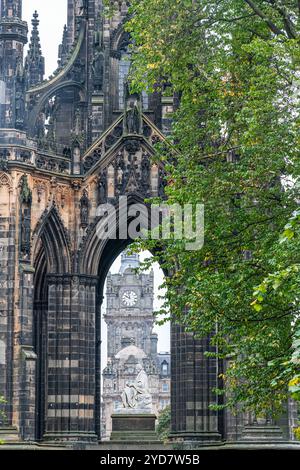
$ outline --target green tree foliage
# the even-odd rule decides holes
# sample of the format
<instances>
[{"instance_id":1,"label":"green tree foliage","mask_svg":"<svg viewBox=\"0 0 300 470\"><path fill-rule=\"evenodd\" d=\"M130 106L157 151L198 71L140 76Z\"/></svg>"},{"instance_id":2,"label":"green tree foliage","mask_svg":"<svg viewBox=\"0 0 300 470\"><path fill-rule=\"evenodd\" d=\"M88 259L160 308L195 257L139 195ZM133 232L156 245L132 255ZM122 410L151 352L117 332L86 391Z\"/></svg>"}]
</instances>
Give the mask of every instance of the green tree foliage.
<instances>
[{"instance_id":1,"label":"green tree foliage","mask_svg":"<svg viewBox=\"0 0 300 470\"><path fill-rule=\"evenodd\" d=\"M4 411L4 407L6 403L6 401L1 395L0 398L0 425L4 423L5 423L6 419L6 415ZM4 442L0 440L0 445L4 444Z\"/></svg>"},{"instance_id":2,"label":"green tree foliage","mask_svg":"<svg viewBox=\"0 0 300 470\"><path fill-rule=\"evenodd\" d=\"M156 430L160 440L165 441L167 440L170 433L171 427L171 411L170 406L168 406L163 410L161 411L159 415L157 428Z\"/></svg>"},{"instance_id":3,"label":"green tree foliage","mask_svg":"<svg viewBox=\"0 0 300 470\"><path fill-rule=\"evenodd\" d=\"M230 358L229 366L222 377L231 391L229 405L240 401L243 408L260 413L277 411L288 394L288 384L299 374L299 362L292 360L299 323L297 300L299 281L296 267L299 263L300 251L296 249L297 237L292 237L287 227L284 235L293 240L287 244L279 243L280 234L298 207L299 189L299 58L300 11L298 1L264 0L202 0L132 0L132 15L127 27L134 39L134 62L132 70L132 85L135 90L146 89L177 96L179 105L174 114L172 142L176 150L176 158L163 148L158 149L159 157L165 161L168 182L167 193L169 203L203 203L205 207L205 245L201 251L185 251L185 240L172 240L166 244L159 260L163 268L174 273L165 281L168 292L165 307L176 319L201 336L210 334L220 358ZM281 272L280 288L275 289L264 286L272 274ZM155 251L158 242L148 241L141 246Z\"/></svg>"}]
</instances>

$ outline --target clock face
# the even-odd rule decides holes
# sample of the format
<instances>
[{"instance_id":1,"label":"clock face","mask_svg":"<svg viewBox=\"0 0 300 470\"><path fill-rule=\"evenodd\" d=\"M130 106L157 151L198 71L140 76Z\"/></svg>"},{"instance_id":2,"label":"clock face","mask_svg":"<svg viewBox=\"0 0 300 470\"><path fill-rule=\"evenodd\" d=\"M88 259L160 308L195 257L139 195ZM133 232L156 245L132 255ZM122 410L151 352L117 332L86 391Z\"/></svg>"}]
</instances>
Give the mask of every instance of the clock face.
<instances>
[{"instance_id":1,"label":"clock face","mask_svg":"<svg viewBox=\"0 0 300 470\"><path fill-rule=\"evenodd\" d=\"M138 298L137 294L133 291L125 291L122 296L122 300L125 305L129 307L130 307L134 306L137 302Z\"/></svg>"}]
</instances>

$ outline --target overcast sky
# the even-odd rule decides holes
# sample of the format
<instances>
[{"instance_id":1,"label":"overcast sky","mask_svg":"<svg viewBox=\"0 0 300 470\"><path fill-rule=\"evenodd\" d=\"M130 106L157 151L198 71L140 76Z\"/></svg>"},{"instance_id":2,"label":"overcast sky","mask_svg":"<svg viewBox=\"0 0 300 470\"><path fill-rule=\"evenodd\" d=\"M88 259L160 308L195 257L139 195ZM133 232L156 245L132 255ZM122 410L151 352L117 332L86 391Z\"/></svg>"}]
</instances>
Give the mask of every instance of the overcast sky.
<instances>
[{"instance_id":1,"label":"overcast sky","mask_svg":"<svg viewBox=\"0 0 300 470\"><path fill-rule=\"evenodd\" d=\"M30 39L32 25L31 24L32 15L36 9L38 13L40 21L39 29L41 41L42 51L45 58L46 72L47 77L53 73L57 66L58 52L58 47L62 40L63 28L67 21L67 0L23 0L23 19L28 22L29 30L29 37ZM159 342L158 346L160 351L169 351L170 347L170 329L168 324L164 326L155 328L159 335ZM163 295L159 290L159 286L163 279L163 275L157 264L154 271L155 275L155 309L158 309L161 302L158 299L158 295ZM112 267L112 272L118 272L120 264L119 258ZM105 349L106 347L105 332L105 325L103 325L103 343Z\"/></svg>"}]
</instances>

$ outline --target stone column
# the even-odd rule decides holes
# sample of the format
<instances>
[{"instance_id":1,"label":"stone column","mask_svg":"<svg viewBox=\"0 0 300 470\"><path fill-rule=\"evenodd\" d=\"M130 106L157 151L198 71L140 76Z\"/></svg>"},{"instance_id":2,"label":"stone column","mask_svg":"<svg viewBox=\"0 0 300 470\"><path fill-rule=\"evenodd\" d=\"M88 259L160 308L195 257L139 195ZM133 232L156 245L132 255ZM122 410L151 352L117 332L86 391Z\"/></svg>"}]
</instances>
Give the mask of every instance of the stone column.
<instances>
[{"instance_id":1,"label":"stone column","mask_svg":"<svg viewBox=\"0 0 300 470\"><path fill-rule=\"evenodd\" d=\"M96 313L96 292L97 278L77 275L48 275L48 296L47 359L46 417L45 422L46 431L43 439L50 440L83 441L97 441L95 430L95 376L96 354L96 333L95 329Z\"/></svg>"},{"instance_id":2,"label":"stone column","mask_svg":"<svg viewBox=\"0 0 300 470\"><path fill-rule=\"evenodd\" d=\"M213 358L205 358L204 352L212 350L207 339L201 340L196 340L193 333L185 333L181 326L173 324L171 328L171 414L172 418L171 429L171 438L178 441L189 442L193 442L193 447L197 443L200 445L220 441L222 437L222 415L218 412L210 409L209 405L216 404L216 396L211 389L218 386L218 374L220 373L217 359Z\"/></svg>"},{"instance_id":3,"label":"stone column","mask_svg":"<svg viewBox=\"0 0 300 470\"><path fill-rule=\"evenodd\" d=\"M19 265L20 299L19 315L15 322L15 356L18 366L15 370L17 374L14 386L15 390L14 394L15 398L15 410L18 415L18 426L22 439L26 441L34 441L35 437L35 409L36 399L35 395L36 379L36 356L33 346L33 283L34 269L30 264L25 263Z\"/></svg>"}]
</instances>

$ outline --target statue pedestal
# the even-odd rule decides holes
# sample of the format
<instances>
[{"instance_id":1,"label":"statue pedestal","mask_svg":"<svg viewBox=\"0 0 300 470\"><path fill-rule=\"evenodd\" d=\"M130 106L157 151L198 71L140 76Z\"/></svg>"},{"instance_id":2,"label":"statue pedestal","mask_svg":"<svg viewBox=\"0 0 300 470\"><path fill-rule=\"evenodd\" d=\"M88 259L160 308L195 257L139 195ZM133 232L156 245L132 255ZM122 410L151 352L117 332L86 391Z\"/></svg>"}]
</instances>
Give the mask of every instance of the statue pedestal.
<instances>
[{"instance_id":1,"label":"statue pedestal","mask_svg":"<svg viewBox=\"0 0 300 470\"><path fill-rule=\"evenodd\" d=\"M112 415L112 431L110 439L112 441L117 441L146 442L144 441L157 442L158 440L155 430L156 415L145 412L127 413L123 412Z\"/></svg>"}]
</instances>

